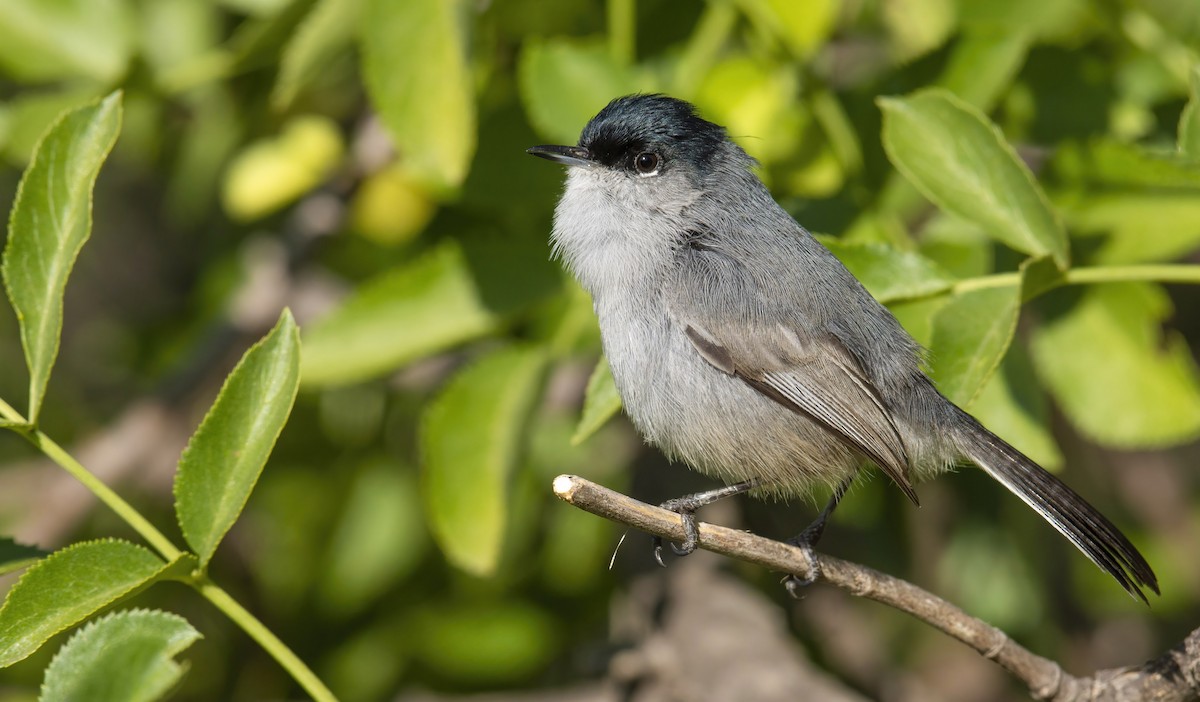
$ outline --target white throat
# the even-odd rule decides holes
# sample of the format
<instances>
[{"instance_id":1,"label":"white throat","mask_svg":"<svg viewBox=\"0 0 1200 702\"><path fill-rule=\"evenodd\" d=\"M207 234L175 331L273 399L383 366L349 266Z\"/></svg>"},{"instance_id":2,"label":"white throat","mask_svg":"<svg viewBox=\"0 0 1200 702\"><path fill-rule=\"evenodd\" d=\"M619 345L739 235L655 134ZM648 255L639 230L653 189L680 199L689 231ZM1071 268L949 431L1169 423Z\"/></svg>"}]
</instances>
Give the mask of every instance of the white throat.
<instances>
[{"instance_id":1,"label":"white throat","mask_svg":"<svg viewBox=\"0 0 1200 702\"><path fill-rule=\"evenodd\" d=\"M695 199L696 192L687 187L676 187L666 178L635 178L599 167L589 168L578 167L569 169L565 191L556 209L552 238L555 255L560 256L573 274L598 302L610 293L627 295L630 290L660 285L664 272L671 263L680 235L687 227L683 212Z\"/></svg>"}]
</instances>

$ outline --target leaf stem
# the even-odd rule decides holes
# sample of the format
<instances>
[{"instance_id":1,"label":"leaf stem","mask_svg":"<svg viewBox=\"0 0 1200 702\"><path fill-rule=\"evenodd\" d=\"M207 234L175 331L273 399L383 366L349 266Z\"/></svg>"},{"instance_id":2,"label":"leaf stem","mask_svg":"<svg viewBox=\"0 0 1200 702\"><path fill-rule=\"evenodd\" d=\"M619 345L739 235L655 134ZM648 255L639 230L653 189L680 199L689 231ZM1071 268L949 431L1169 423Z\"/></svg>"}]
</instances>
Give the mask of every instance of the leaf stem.
<instances>
[{"instance_id":1,"label":"leaf stem","mask_svg":"<svg viewBox=\"0 0 1200 702\"><path fill-rule=\"evenodd\" d=\"M1145 264L1147 265L1106 266L1072 269L1065 274L1066 282L1070 284L1080 284L1110 282L1148 281L1168 283L1200 284L1200 265L1178 264Z\"/></svg>"},{"instance_id":2,"label":"leaf stem","mask_svg":"<svg viewBox=\"0 0 1200 702\"><path fill-rule=\"evenodd\" d=\"M1147 282L1200 284L1200 266L1189 264L1147 264L1143 265L1086 267L1071 269L1064 273L1061 284L1068 285L1142 281ZM953 295L980 289L1020 285L1021 277L1019 272L1009 272L964 279L954 284L950 290Z\"/></svg>"},{"instance_id":3,"label":"leaf stem","mask_svg":"<svg viewBox=\"0 0 1200 702\"><path fill-rule=\"evenodd\" d=\"M635 60L636 14L636 0L609 0L607 4L607 13L609 44L613 59L620 65L629 67Z\"/></svg>"},{"instance_id":4,"label":"leaf stem","mask_svg":"<svg viewBox=\"0 0 1200 702\"><path fill-rule=\"evenodd\" d=\"M132 506L96 476L90 472L64 449L37 428L28 426L27 420L0 398L0 416L24 426L16 428L29 442L81 483L128 524L169 562L181 557L182 553L174 544Z\"/></svg>"},{"instance_id":5,"label":"leaf stem","mask_svg":"<svg viewBox=\"0 0 1200 702\"><path fill-rule=\"evenodd\" d=\"M333 694L305 663L272 632L231 596L205 576L201 576L194 581L194 585L203 596L232 620L274 658L301 686L316 702L337 702L337 698Z\"/></svg>"},{"instance_id":6,"label":"leaf stem","mask_svg":"<svg viewBox=\"0 0 1200 702\"><path fill-rule=\"evenodd\" d=\"M132 506L83 466L63 448L39 430L29 425L26 419L4 400L0 398L0 426L8 424L48 457L79 481L125 521L170 563L182 557L184 553L179 549ZM261 646L318 702L337 702L336 697L288 647L237 601L202 574L184 580L224 613Z\"/></svg>"}]
</instances>

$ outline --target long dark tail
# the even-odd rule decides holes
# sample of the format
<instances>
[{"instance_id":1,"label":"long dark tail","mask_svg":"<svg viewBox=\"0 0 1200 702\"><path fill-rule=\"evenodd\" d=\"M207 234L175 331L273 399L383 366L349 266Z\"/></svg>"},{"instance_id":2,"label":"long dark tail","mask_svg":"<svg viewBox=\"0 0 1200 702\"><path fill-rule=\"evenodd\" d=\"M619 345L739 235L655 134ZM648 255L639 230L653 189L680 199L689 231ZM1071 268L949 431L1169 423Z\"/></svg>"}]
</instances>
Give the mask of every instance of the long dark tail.
<instances>
[{"instance_id":1,"label":"long dark tail","mask_svg":"<svg viewBox=\"0 0 1200 702\"><path fill-rule=\"evenodd\" d=\"M965 412L958 410L961 417L959 442L960 449L967 457L1035 510L1094 563L1113 577L1131 594L1148 602L1141 587L1147 587L1158 595L1159 589L1155 574L1142 555L1110 521L1064 483L985 428Z\"/></svg>"}]
</instances>

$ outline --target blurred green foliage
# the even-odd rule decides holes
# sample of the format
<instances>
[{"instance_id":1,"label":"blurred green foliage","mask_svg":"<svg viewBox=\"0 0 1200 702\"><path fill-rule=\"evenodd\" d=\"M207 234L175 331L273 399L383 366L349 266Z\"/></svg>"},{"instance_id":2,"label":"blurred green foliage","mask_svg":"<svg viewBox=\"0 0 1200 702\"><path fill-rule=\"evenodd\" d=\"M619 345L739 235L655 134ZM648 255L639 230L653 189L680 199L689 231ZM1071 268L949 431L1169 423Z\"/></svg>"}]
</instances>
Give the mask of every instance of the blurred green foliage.
<instances>
[{"instance_id":1,"label":"blurred green foliage","mask_svg":"<svg viewBox=\"0 0 1200 702\"><path fill-rule=\"evenodd\" d=\"M1106 449L1171 449L1200 436L1199 321L1190 289L1161 283L1193 282L1200 239L1200 4L1190 0L708 0L576 0L475 3L436 0L0 0L0 203L13 200L19 175L55 165L28 162L40 137L62 111L123 90L124 124L95 194L95 232L68 287L57 371L42 402L48 367L32 378L41 428L65 445L112 426L128 406L155 397L193 427L234 359L290 305L301 323L300 395L267 468L233 528L210 568L346 700L380 700L417 685L457 690L554 685L597 673L570 653L599 645L615 577L604 570L617 535L609 524L554 503L547 488L554 474L574 471L621 489L633 484L632 464L657 461L615 416L618 408L587 299L550 258L546 239L562 173L522 152L535 143L573 143L586 120L616 95L657 90L691 100L756 157L776 198L831 248L930 350L931 371L945 389L994 429L1050 468L1079 465ZM1135 611L1152 622L1156 651L1200 619L1200 574L1185 557L1188 533L1138 533L1137 524L1196 523L1193 494L1162 496L1162 515L1115 496L1104 476L1073 470L1068 481L1097 500L1150 553L1168 594L1146 615L988 485L954 480L963 526L937 536L935 589L1056 656L1085 620ZM238 631L180 593L153 588L134 602L179 611L205 636L185 651L196 663L176 693L180 699L255 699L295 695L294 682ZM931 553L894 524L906 508L879 480L852 494L838 520L860 537L841 554L899 572ZM1 313L0 399L25 398L21 336L14 316ZM19 481L0 505L0 534L20 532L47 503ZM153 478L125 480L137 506L163 528L172 524L172 499ZM43 653L0 674L4 694L33 696L48 658ZM112 520L67 515L48 548L113 532ZM0 570L35 556L0 538ZM14 463L30 455L15 437L0 442L0 458ZM895 666L911 663L912 648L893 632ZM205 517L219 539L238 512ZM648 499L676 496L679 486L649 484ZM17 207L7 237L25 227ZM38 302L21 314L54 311Z\"/></svg>"}]
</instances>

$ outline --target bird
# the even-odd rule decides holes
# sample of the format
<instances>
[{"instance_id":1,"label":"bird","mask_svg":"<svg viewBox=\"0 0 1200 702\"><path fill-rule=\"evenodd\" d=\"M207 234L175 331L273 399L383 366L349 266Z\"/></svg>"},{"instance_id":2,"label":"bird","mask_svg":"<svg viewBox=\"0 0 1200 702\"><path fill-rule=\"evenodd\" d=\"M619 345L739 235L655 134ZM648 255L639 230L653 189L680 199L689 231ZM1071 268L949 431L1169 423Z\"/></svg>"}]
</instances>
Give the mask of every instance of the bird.
<instances>
[{"instance_id":1,"label":"bird","mask_svg":"<svg viewBox=\"0 0 1200 702\"><path fill-rule=\"evenodd\" d=\"M605 354L628 418L647 442L725 486L662 503L681 517L686 538L672 549L684 556L697 546L695 510L718 499L745 492L768 499L807 496L823 486L833 495L817 520L791 541L810 556L828 518L864 465L873 464L915 505L920 505L914 486L966 462L976 465L1023 501L1132 595L1148 602L1143 589L1160 592L1152 567L1123 533L1081 496L942 395L928 375L924 350L837 258L778 204L754 170L757 164L719 125L704 119L690 102L660 94L634 94L613 99L584 126L576 145L540 145L526 152L568 167L565 186L554 212L550 249L591 296ZM809 583L792 576L788 591ZM655 556L661 564L661 539L655 541Z\"/></svg>"}]
</instances>

